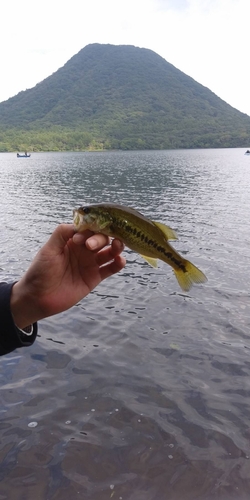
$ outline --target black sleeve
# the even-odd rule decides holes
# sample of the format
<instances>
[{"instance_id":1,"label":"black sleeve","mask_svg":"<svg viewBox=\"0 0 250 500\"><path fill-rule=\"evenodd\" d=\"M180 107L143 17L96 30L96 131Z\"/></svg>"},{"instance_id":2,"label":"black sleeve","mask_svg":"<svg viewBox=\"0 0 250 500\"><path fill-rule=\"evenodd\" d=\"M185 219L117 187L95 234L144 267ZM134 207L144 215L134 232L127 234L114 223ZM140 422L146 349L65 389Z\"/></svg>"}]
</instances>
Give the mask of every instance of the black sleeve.
<instances>
[{"instance_id":1,"label":"black sleeve","mask_svg":"<svg viewBox=\"0 0 250 500\"><path fill-rule=\"evenodd\" d=\"M33 344L36 338L37 334L37 322L33 326L33 332L30 336L26 335L19 330L14 323L10 308L10 299L12 287L14 283L9 284L7 283L0 283L0 356L8 353L14 350L19 347L29 346Z\"/></svg>"}]
</instances>

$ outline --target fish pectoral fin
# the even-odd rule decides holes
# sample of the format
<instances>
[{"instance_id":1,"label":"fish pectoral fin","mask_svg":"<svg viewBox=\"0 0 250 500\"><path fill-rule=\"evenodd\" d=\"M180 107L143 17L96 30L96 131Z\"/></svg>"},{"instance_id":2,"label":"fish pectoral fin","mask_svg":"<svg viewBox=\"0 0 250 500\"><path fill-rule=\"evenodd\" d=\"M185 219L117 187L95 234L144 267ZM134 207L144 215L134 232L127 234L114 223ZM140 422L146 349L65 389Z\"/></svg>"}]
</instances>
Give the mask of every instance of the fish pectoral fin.
<instances>
[{"instance_id":1,"label":"fish pectoral fin","mask_svg":"<svg viewBox=\"0 0 250 500\"><path fill-rule=\"evenodd\" d=\"M177 240L178 238L174 230L172 229L168 226L162 223L156 221L152 221L153 224L163 233L165 238L168 240Z\"/></svg>"},{"instance_id":2,"label":"fish pectoral fin","mask_svg":"<svg viewBox=\"0 0 250 500\"><path fill-rule=\"evenodd\" d=\"M103 222L99 224L100 232L107 227L110 223L109 219L108 221Z\"/></svg>"},{"instance_id":3,"label":"fish pectoral fin","mask_svg":"<svg viewBox=\"0 0 250 500\"><path fill-rule=\"evenodd\" d=\"M152 267L156 268L158 267L158 263L157 259L153 258L140 254L140 256L148 262Z\"/></svg>"}]
</instances>

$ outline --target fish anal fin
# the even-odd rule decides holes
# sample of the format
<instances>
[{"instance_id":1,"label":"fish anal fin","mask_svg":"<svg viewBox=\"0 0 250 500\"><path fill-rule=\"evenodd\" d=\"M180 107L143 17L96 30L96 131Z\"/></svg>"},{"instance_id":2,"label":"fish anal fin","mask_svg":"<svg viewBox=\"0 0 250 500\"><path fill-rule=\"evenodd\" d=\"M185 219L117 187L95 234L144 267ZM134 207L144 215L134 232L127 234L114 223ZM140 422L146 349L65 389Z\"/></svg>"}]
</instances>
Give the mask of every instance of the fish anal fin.
<instances>
[{"instance_id":1,"label":"fish anal fin","mask_svg":"<svg viewBox=\"0 0 250 500\"><path fill-rule=\"evenodd\" d=\"M156 221L152 221L153 224L163 233L165 238L168 240L177 240L178 238L174 230L172 229L168 226L162 223Z\"/></svg>"},{"instance_id":2,"label":"fish anal fin","mask_svg":"<svg viewBox=\"0 0 250 500\"><path fill-rule=\"evenodd\" d=\"M140 254L142 258L146 260L152 267L157 268L158 266L158 262L156 258L153 258Z\"/></svg>"}]
</instances>

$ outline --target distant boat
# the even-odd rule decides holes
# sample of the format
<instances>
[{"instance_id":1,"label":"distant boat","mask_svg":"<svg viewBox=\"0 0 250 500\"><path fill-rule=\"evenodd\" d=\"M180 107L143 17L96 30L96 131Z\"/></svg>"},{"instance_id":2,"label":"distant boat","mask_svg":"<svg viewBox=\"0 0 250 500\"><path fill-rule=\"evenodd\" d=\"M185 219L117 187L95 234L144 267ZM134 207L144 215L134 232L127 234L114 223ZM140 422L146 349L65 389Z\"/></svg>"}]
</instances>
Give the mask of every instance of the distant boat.
<instances>
[{"instance_id":1,"label":"distant boat","mask_svg":"<svg viewBox=\"0 0 250 500\"><path fill-rule=\"evenodd\" d=\"M245 155L250 155L250 150L247 150L245 153Z\"/></svg>"},{"instance_id":2,"label":"distant boat","mask_svg":"<svg viewBox=\"0 0 250 500\"><path fill-rule=\"evenodd\" d=\"M29 155L26 151L24 154L21 154L17 153L17 158L28 158L32 155L30 153Z\"/></svg>"}]
</instances>

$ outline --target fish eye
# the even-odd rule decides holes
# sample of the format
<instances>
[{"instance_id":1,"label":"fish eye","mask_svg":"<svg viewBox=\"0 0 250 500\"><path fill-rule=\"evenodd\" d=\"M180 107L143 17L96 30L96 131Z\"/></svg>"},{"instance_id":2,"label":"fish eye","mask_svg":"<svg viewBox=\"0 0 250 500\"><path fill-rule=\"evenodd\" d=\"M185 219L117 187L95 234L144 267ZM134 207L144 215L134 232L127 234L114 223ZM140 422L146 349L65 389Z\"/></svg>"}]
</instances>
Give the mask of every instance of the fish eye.
<instances>
[{"instance_id":1,"label":"fish eye","mask_svg":"<svg viewBox=\"0 0 250 500\"><path fill-rule=\"evenodd\" d=\"M90 212L90 208L88 207L84 207L83 210L85 214L88 214Z\"/></svg>"}]
</instances>

